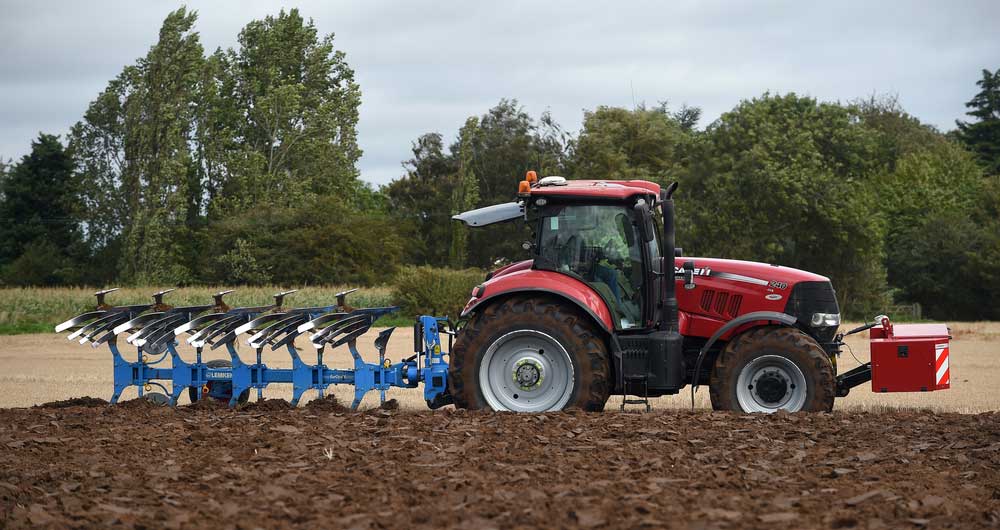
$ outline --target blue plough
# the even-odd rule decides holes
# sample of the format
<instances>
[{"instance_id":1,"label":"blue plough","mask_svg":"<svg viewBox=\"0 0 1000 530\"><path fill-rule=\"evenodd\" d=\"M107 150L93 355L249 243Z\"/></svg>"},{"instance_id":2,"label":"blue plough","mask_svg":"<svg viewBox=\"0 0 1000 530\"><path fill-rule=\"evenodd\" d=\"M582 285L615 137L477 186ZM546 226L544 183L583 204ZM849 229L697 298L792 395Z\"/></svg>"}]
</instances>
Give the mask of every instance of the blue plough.
<instances>
[{"instance_id":1,"label":"blue plough","mask_svg":"<svg viewBox=\"0 0 1000 530\"><path fill-rule=\"evenodd\" d=\"M448 335L449 351L455 327L445 318L421 315L414 325L414 355L393 364L384 354L395 327L381 331L373 343L378 353L378 363L365 362L356 343L380 317L397 311L399 307L350 308L344 299L356 289L335 294L336 304L320 307L284 308L284 298L296 291L275 293L273 305L231 308L222 299L232 290L214 294L214 304L173 308L162 300L172 289L153 294L153 303L127 306L112 306L105 302L106 295L118 289L97 291L97 308L55 326L56 332L70 331L68 338L97 347L106 343L114 362L114 387L111 403L116 403L126 388L137 387L139 396L175 406L186 389L192 402L208 397L228 401L230 407L247 400L253 388L262 400L264 387L276 383L292 384L292 407L297 405L305 392L315 389L321 399L330 385L354 385L353 409L357 409L367 392L378 391L384 403L388 388L415 388L423 384L426 404L434 409L452 402L447 389L448 366L440 335ZM324 353L345 345L353 359L353 369L330 368L324 362ZM292 368L271 368L263 362L262 355L267 347L273 351L284 348L291 358ZM314 365L303 359L294 341L305 333L317 353ZM242 335L256 354L252 362L241 357L236 344ZM205 361L202 356L206 347L211 351L224 346L230 358ZM195 360L186 362L178 349L182 339L194 349ZM135 361L128 360L119 348L118 338L135 347Z\"/></svg>"}]
</instances>

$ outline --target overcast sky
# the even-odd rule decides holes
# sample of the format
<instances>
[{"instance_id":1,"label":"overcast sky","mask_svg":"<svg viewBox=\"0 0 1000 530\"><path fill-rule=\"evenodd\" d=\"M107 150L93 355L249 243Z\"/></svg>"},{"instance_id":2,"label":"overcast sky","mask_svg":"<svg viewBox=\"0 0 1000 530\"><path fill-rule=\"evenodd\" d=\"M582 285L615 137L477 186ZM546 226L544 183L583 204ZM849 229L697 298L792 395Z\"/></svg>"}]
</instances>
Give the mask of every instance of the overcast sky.
<instances>
[{"instance_id":1,"label":"overcast sky","mask_svg":"<svg viewBox=\"0 0 1000 530\"><path fill-rule=\"evenodd\" d=\"M296 6L324 33L335 33L337 48L345 51L363 92L358 141L365 152L360 164L363 179L380 184L402 175L401 161L409 157L411 142L423 132L439 131L450 141L467 116L481 114L503 97L517 98L534 117L547 109L566 129L578 130L583 110L602 105L632 106L634 102L669 101L675 109L686 103L703 108L702 127L739 102L767 91L807 94L821 99L846 101L876 93L896 94L907 111L945 131L964 115L964 102L973 97L982 68L1000 69L1000 1L874 2L662 2L604 2L291 2L186 2L200 14L197 27L206 50L234 46L239 29L250 20ZM0 0L0 158L16 158L26 153L38 131L64 135L111 78L148 51L166 14L182 4L163 1L74 2Z\"/></svg>"}]
</instances>

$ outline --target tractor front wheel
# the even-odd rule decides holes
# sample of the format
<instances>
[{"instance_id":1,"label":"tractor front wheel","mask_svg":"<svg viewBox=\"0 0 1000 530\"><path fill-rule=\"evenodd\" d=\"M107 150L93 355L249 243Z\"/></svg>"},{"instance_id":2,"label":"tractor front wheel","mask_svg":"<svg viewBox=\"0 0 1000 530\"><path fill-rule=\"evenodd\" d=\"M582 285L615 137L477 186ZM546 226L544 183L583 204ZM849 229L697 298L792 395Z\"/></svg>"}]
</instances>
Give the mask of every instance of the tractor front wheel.
<instances>
[{"instance_id":1,"label":"tractor front wheel","mask_svg":"<svg viewBox=\"0 0 1000 530\"><path fill-rule=\"evenodd\" d=\"M549 298L520 296L506 299L481 310L461 329L451 352L449 380L456 407L472 409L486 409L520 412L541 412L576 407L589 411L602 411L609 394L609 366L607 349L593 323L576 309Z\"/></svg>"},{"instance_id":2,"label":"tractor front wheel","mask_svg":"<svg viewBox=\"0 0 1000 530\"><path fill-rule=\"evenodd\" d=\"M771 413L780 410L790 411L828 412L832 410L836 390L834 370L829 358L816 341L798 329L781 327L762 327L743 333L727 344L719 356L711 375L710 394L713 409L718 410Z\"/></svg>"}]
</instances>

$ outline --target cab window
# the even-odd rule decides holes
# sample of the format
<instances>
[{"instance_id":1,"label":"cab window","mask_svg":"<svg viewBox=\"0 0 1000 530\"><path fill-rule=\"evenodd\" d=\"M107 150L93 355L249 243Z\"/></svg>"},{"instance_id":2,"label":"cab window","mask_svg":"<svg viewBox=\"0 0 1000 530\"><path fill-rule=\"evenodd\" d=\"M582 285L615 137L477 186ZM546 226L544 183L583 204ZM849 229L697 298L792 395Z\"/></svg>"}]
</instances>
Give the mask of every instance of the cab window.
<instances>
[{"instance_id":1,"label":"cab window","mask_svg":"<svg viewBox=\"0 0 1000 530\"><path fill-rule=\"evenodd\" d=\"M538 254L541 261L554 269L580 277L608 301L621 329L642 326L643 282L642 242L629 210L622 206L600 205L568 205L541 217L538 244Z\"/></svg>"}]
</instances>

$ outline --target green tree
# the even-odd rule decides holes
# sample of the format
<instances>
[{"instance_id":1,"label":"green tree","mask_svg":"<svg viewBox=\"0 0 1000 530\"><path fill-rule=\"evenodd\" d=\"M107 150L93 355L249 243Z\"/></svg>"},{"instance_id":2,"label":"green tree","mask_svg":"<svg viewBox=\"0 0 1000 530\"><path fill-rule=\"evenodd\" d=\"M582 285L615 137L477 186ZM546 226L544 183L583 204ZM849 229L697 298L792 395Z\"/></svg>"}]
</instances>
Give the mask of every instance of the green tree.
<instances>
[{"instance_id":1,"label":"green tree","mask_svg":"<svg viewBox=\"0 0 1000 530\"><path fill-rule=\"evenodd\" d=\"M121 242L119 269L123 280L139 283L176 283L190 280L190 209L201 195L190 139L194 136L194 100L204 63L203 52L197 33L191 31L197 15L182 8L167 16L161 28L158 41L135 65L128 66L89 107L84 119L73 128L71 144L79 157L86 193L84 199L88 209L87 227L97 249Z\"/></svg>"},{"instance_id":2,"label":"green tree","mask_svg":"<svg viewBox=\"0 0 1000 530\"><path fill-rule=\"evenodd\" d=\"M478 179L479 207L512 201L516 196L518 184L529 170L537 170L540 176L563 173L560 162L566 159L564 136L550 116L544 116L540 125L514 100L502 99L499 103L478 118L478 125L464 127L450 149L453 158L464 149L471 153L469 166ZM521 222L478 228L469 232L467 266L485 269L494 268L496 263L518 258L526 254L520 246L526 236Z\"/></svg>"},{"instance_id":3,"label":"green tree","mask_svg":"<svg viewBox=\"0 0 1000 530\"><path fill-rule=\"evenodd\" d=\"M540 170L541 175L561 172L567 159L570 139L546 113L538 123L528 115L515 100L504 99L480 117L469 117L446 153L439 133L423 135L414 145L414 158L404 164L408 169L407 175L385 187L392 213L405 227L407 238L415 241L406 255L408 263L490 268L499 260L513 259L524 254L521 244L525 236L517 224L479 228L468 231L455 225L450 216L460 211L511 201L516 195L518 183L529 169ZM464 254L457 249L463 246L467 249Z\"/></svg>"},{"instance_id":4,"label":"green tree","mask_svg":"<svg viewBox=\"0 0 1000 530\"><path fill-rule=\"evenodd\" d=\"M662 182L671 175L681 173L692 138L691 133L699 112L685 106L683 122L671 114L664 103L654 108L646 108L643 104L633 110L615 107L599 107L593 111L584 111L583 128L575 144L573 171L574 177L597 179L639 179Z\"/></svg>"},{"instance_id":5,"label":"green tree","mask_svg":"<svg viewBox=\"0 0 1000 530\"><path fill-rule=\"evenodd\" d=\"M851 109L792 94L781 96L768 95L745 101L710 125L698 142L690 173L683 179L684 204L679 207L679 243L690 253L769 262L801 268L829 276L836 286L843 308L849 313L860 316L883 307L886 288L882 259L884 226L875 197L868 185L879 166L873 160L877 142L872 132L860 126Z\"/></svg>"},{"instance_id":6,"label":"green tree","mask_svg":"<svg viewBox=\"0 0 1000 530\"><path fill-rule=\"evenodd\" d=\"M982 188L982 173L973 156L960 147L949 142L941 142L935 148L907 154L898 161L896 169L879 183L880 201L888 223L886 242L886 263L889 283L899 291L897 297L904 301L922 303L927 315L937 318L973 319L981 312L983 293L976 280L972 259L983 245L983 231L973 216Z\"/></svg>"},{"instance_id":7,"label":"green tree","mask_svg":"<svg viewBox=\"0 0 1000 530\"><path fill-rule=\"evenodd\" d=\"M451 200L454 194L454 176L458 170L456 162L444 149L442 137L439 133L429 133L423 135L413 142L412 148L413 158L403 163L407 171L405 176L390 183L383 189L388 201L389 214L397 221L400 231L409 243L405 248L404 260L409 263L443 266L448 263L451 228Z\"/></svg>"},{"instance_id":8,"label":"green tree","mask_svg":"<svg viewBox=\"0 0 1000 530\"><path fill-rule=\"evenodd\" d=\"M229 170L219 206L225 212L266 204L291 205L309 197L334 194L353 198L361 192L356 163L361 155L356 130L360 100L360 90L342 51L334 50L332 34L320 38L313 22L304 20L296 9L247 24L239 34L239 48L216 54L209 64L217 64L218 86L222 86L222 106L208 130L228 132L215 156L225 156Z\"/></svg>"},{"instance_id":9,"label":"green tree","mask_svg":"<svg viewBox=\"0 0 1000 530\"><path fill-rule=\"evenodd\" d=\"M972 272L967 280L977 291L978 296L969 302L972 311L968 311L971 320L1000 320L1000 175L994 175L985 178L980 186L976 206L973 210L972 219L978 229L978 235L973 246L965 250L965 258L969 260L969 265L964 269Z\"/></svg>"},{"instance_id":10,"label":"green tree","mask_svg":"<svg viewBox=\"0 0 1000 530\"><path fill-rule=\"evenodd\" d=\"M965 105L970 110L965 114L977 120L973 122L956 121L958 129L957 136L969 149L975 153L989 175L1000 175L1000 69L993 73L984 69L982 73L982 78L977 83L981 90Z\"/></svg>"},{"instance_id":11,"label":"green tree","mask_svg":"<svg viewBox=\"0 0 1000 530\"><path fill-rule=\"evenodd\" d=\"M37 140L33 141L31 152L4 173L0 185L0 266L4 283L15 285L50 285L74 283L81 279L80 270L86 265L80 262L85 258L77 212L77 185L73 173L73 159L56 136L41 133Z\"/></svg>"},{"instance_id":12,"label":"green tree","mask_svg":"<svg viewBox=\"0 0 1000 530\"><path fill-rule=\"evenodd\" d=\"M986 306L980 276L985 272L976 259L989 244L984 222L976 213L985 207L979 203L985 191L982 172L973 155L932 127L905 112L894 97L871 97L854 103L863 126L876 134L875 160L882 168L876 178L873 190L879 198L880 214L886 219L885 261L888 282L894 296L899 302L920 302L924 308L924 314L936 319L975 318Z\"/></svg>"},{"instance_id":13,"label":"green tree","mask_svg":"<svg viewBox=\"0 0 1000 530\"><path fill-rule=\"evenodd\" d=\"M478 125L478 119L470 117L458 135L462 139L458 153L458 172L455 178L455 184L451 198L452 214L458 214L474 208L479 201L479 194L478 181L472 165L471 133ZM450 222L452 232L451 237L450 258L451 266L455 268L463 268L467 260L468 228L462 223Z\"/></svg>"}]
</instances>

